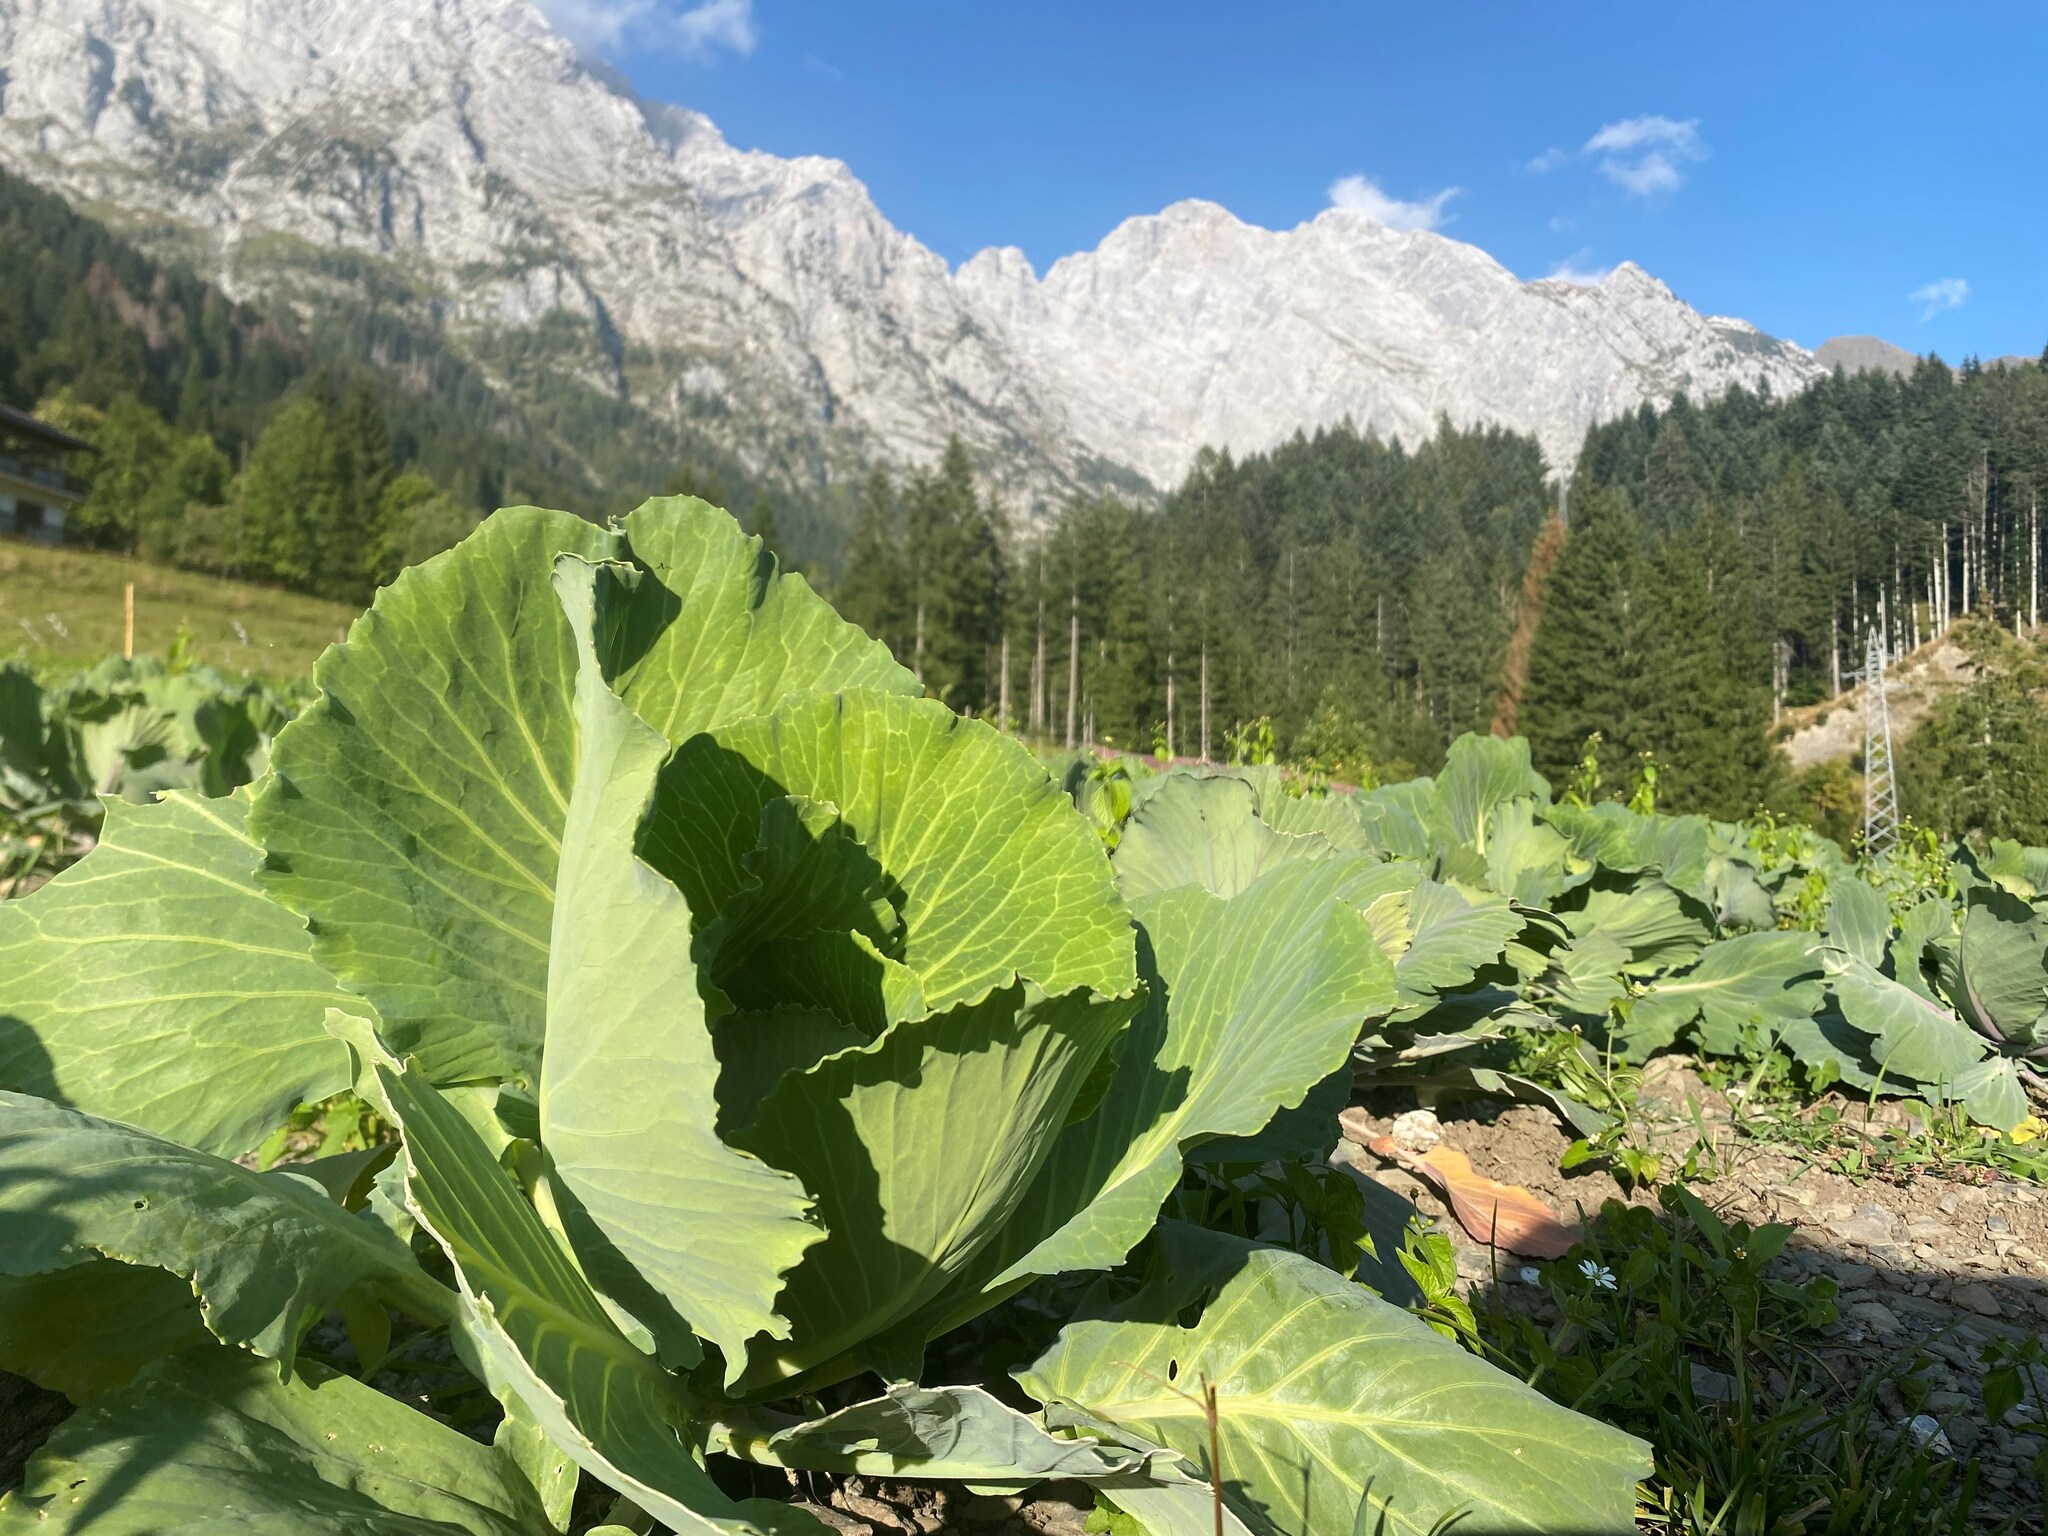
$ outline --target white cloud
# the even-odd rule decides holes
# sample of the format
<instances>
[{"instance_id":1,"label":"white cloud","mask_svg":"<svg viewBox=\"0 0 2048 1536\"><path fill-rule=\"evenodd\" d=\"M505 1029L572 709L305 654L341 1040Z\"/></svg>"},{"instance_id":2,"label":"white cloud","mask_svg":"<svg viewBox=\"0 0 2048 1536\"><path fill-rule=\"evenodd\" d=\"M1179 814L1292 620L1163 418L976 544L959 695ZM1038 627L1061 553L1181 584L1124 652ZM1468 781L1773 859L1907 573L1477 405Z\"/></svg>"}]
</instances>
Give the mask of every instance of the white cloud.
<instances>
[{"instance_id":1,"label":"white cloud","mask_svg":"<svg viewBox=\"0 0 2048 1536\"><path fill-rule=\"evenodd\" d=\"M1648 115L1624 120L1604 126L1589 139L1584 147L1586 152L1610 151L1623 152L1649 147L1664 147L1691 158L1704 158L1705 150L1699 139L1697 119L1677 121L1658 115Z\"/></svg>"},{"instance_id":2,"label":"white cloud","mask_svg":"<svg viewBox=\"0 0 2048 1536\"><path fill-rule=\"evenodd\" d=\"M1679 121L1658 115L1646 115L1604 125L1586 142L1581 153L1601 155L1600 171L1612 182L1634 195L1646 197L1673 192L1684 182L1680 164L1707 159L1709 152L1698 134L1698 119Z\"/></svg>"},{"instance_id":3,"label":"white cloud","mask_svg":"<svg viewBox=\"0 0 2048 1536\"><path fill-rule=\"evenodd\" d=\"M1422 200L1410 202L1394 198L1382 190L1375 180L1361 174L1352 174L1340 178L1331 184L1328 194L1332 206L1363 213L1391 229L1402 231L1421 229L1434 230L1446 222L1446 204L1463 190L1457 187L1446 188Z\"/></svg>"},{"instance_id":4,"label":"white cloud","mask_svg":"<svg viewBox=\"0 0 2048 1536\"><path fill-rule=\"evenodd\" d=\"M722 51L750 55L759 41L751 0L705 0L680 8L670 0L535 0L553 26L579 46L604 55L627 49L665 50L707 61Z\"/></svg>"},{"instance_id":5,"label":"white cloud","mask_svg":"<svg viewBox=\"0 0 2048 1536\"><path fill-rule=\"evenodd\" d=\"M1617 121L1603 126L1575 153L1552 147L1526 163L1528 172L1544 175L1584 156L1599 156L1599 169L1609 180L1634 195L1648 197L1675 191L1684 181L1681 165L1706 159L1710 153L1698 134L1698 119L1678 121L1656 114Z\"/></svg>"},{"instance_id":6,"label":"white cloud","mask_svg":"<svg viewBox=\"0 0 2048 1536\"><path fill-rule=\"evenodd\" d=\"M1605 280L1614 270L1614 266L1600 267L1592 266L1589 261L1591 248L1583 248L1562 261L1546 276L1550 279L1562 281L1579 286L1596 286Z\"/></svg>"},{"instance_id":7,"label":"white cloud","mask_svg":"<svg viewBox=\"0 0 2048 1536\"><path fill-rule=\"evenodd\" d=\"M1548 221L1548 228L1555 233L1566 233L1576 228L1576 220L1573 216L1561 214L1551 217Z\"/></svg>"},{"instance_id":8,"label":"white cloud","mask_svg":"<svg viewBox=\"0 0 2048 1536\"><path fill-rule=\"evenodd\" d=\"M1962 306L1972 294L1967 280L1959 278L1945 278L1925 284L1908 295L1909 301L1920 308L1922 321L1930 320L1936 314Z\"/></svg>"},{"instance_id":9,"label":"white cloud","mask_svg":"<svg viewBox=\"0 0 2048 1536\"><path fill-rule=\"evenodd\" d=\"M1662 151L1653 151L1634 160L1606 159L1600 168L1608 179L1632 194L1645 197L1676 190L1682 184L1683 176L1674 163Z\"/></svg>"}]
</instances>

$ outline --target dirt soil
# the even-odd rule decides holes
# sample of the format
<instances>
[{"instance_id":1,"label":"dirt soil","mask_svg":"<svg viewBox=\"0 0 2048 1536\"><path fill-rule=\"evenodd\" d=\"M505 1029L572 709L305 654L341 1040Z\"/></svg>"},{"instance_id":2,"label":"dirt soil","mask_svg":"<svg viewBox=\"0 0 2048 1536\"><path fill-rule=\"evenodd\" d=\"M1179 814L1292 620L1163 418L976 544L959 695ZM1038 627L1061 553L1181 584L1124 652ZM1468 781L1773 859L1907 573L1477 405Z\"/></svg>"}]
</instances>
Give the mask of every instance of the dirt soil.
<instances>
[{"instance_id":1,"label":"dirt soil","mask_svg":"<svg viewBox=\"0 0 2048 1536\"><path fill-rule=\"evenodd\" d=\"M1735 1138L1727 1098L1703 1085L1684 1058L1663 1058L1645 1082L1653 1142L1674 1165L1705 1128L1724 1172L1688 1186L1724 1219L1788 1224L1794 1231L1775 1268L1789 1282L1826 1274L1837 1284L1840 1320L1826 1327L1822 1358L1846 1385L1892 1368L1913 1347L1926 1351L1931 1392L1918 1410L1938 1420L1948 1452L1979 1467L1979 1514L1995 1519L2016 1514L2021 1532L2042 1530L2042 1487L2030 1467L2048 1439L2048 1385L2037 1373L2027 1398L1998 1425L1986 1423L1979 1356L1992 1339L2037 1337L2048 1331L2048 1190L1971 1171L1855 1181L1768 1145ZM1653 1191L1627 1192L1600 1167L1558 1168L1571 1137L1545 1109L1473 1102L1441 1109L1442 1142L1467 1154L1476 1173L1534 1191L1569 1222L1613 1199L1655 1205ZM1520 1280L1527 1260L1495 1252L1466 1234L1427 1185L1400 1168L1348 1144L1336 1158L1403 1195L1453 1241L1468 1291L1500 1286L1502 1299L1536 1312L1549 1307L1548 1297ZM1915 1414L1889 1386L1878 1394L1889 1419L1903 1427ZM1395 1112L1369 1116L1374 1133L1392 1132ZM1906 1119L1894 1106L1879 1104L1874 1119Z\"/></svg>"},{"instance_id":2,"label":"dirt soil","mask_svg":"<svg viewBox=\"0 0 2048 1536\"><path fill-rule=\"evenodd\" d=\"M1899 661L1887 672L1887 707L1894 745L1904 742L1938 700L1966 685L1975 674L1966 652L1948 636L1925 644ZM1864 721L1861 688L1854 686L1835 698L1786 713L1784 748L1796 772L1825 761L1852 757L1862 750Z\"/></svg>"}]
</instances>

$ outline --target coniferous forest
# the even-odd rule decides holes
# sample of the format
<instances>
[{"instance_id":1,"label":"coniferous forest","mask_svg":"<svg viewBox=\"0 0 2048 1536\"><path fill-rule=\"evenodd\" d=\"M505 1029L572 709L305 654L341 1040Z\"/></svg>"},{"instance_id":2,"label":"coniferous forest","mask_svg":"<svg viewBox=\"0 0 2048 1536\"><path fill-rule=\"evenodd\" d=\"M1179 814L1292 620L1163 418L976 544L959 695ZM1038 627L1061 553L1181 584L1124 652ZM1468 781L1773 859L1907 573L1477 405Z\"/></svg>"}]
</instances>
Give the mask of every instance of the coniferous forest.
<instances>
[{"instance_id":1,"label":"coniferous forest","mask_svg":"<svg viewBox=\"0 0 2048 1536\"><path fill-rule=\"evenodd\" d=\"M1773 743L1788 710L1838 695L1862 666L1868 633L1880 628L1893 656L1925 646L1965 618L2031 637L2041 608L2039 487L2048 483L2048 372L2035 365L1951 368L1929 358L1908 377L1838 375L1784 402L1738 390L1704 406L1681 398L1593 430L1568 489L1551 480L1533 441L1500 431L1440 430L1412 450L1340 427L1241 460L1209 453L1156 510L1105 499L1073 505L1042 535L1005 528L1001 510L978 499L964 453L898 482L879 470L865 487L838 594L842 609L892 646L942 698L1053 740L1213 758L1260 750L1247 731L1271 731L1271 751L1355 783L1432 770L1458 733L1493 728L1528 735L1538 768L1558 784L1584 774L1615 785L1654 765L1663 804L1732 818L1762 808L1839 823L1841 768L1794 777Z\"/></svg>"}]
</instances>

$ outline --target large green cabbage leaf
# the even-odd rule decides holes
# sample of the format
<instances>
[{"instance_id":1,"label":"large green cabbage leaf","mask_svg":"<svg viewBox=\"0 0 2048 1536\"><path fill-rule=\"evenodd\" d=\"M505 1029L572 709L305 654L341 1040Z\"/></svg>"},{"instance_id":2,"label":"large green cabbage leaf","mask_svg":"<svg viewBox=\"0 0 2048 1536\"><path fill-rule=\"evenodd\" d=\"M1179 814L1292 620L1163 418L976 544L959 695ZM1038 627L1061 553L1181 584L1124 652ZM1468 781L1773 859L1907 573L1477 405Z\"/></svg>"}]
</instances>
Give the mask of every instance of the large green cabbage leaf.
<instances>
[{"instance_id":1,"label":"large green cabbage leaf","mask_svg":"<svg viewBox=\"0 0 2048 1536\"><path fill-rule=\"evenodd\" d=\"M207 800L180 791L151 806L109 801L101 840L89 857L24 898L0 903L0 1085L149 1129L186 1145L232 1158L257 1143L300 1102L325 1098L347 1084L347 1054L321 1027L328 1007L356 1004L313 959L304 923L261 892L254 875L263 855L244 830L249 808L241 797Z\"/></svg>"},{"instance_id":2,"label":"large green cabbage leaf","mask_svg":"<svg viewBox=\"0 0 2048 1536\"><path fill-rule=\"evenodd\" d=\"M1345 1065L1362 1024L1395 1004L1392 970L1351 897L1376 887L1380 866L1360 857L1282 865L1227 901L1193 885L1142 899L1134 907L1145 937L1146 1004L1120 1046L1114 1070L1092 1112L1066 1128L1030 1196L983 1262L925 1323L934 1332L1032 1276L1115 1266L1150 1231L1188 1150L1211 1138L1252 1136Z\"/></svg>"},{"instance_id":3,"label":"large green cabbage leaf","mask_svg":"<svg viewBox=\"0 0 2048 1536\"><path fill-rule=\"evenodd\" d=\"M421 1226L440 1244L454 1267L461 1294L456 1339L465 1363L586 1470L679 1533L748 1532L785 1519L798 1531L815 1525L782 1506L742 1508L716 1487L681 1434L690 1423L677 1380L629 1340L556 1235L550 1231L459 1110L414 1068L398 1066L364 1020L332 1021L357 1054L363 1084L403 1130L407 1149L406 1201Z\"/></svg>"},{"instance_id":4,"label":"large green cabbage leaf","mask_svg":"<svg viewBox=\"0 0 2048 1536\"><path fill-rule=\"evenodd\" d=\"M1169 1222L1149 1284L1106 1316L1071 1322L1051 1349L1017 1377L1027 1392L1049 1407L1071 1407L1081 1420L1177 1450L1222 1482L1227 1502L1252 1531L1344 1536L1357 1529L1422 1536L1434 1531L1633 1533L1636 1482L1651 1472L1648 1448L1632 1437L1558 1406L1367 1291L1308 1258ZM1203 1385L1215 1387L1222 1465L1210 1468Z\"/></svg>"},{"instance_id":5,"label":"large green cabbage leaf","mask_svg":"<svg viewBox=\"0 0 2048 1536\"><path fill-rule=\"evenodd\" d=\"M788 1324L773 1311L783 1273L824 1233L805 1219L811 1203L797 1179L723 1143L715 1130L718 1065L691 954L691 913L680 891L634 854L635 834L668 751L666 740L613 693L600 668L595 636L605 610L627 603L637 572L564 557L556 576L578 645L579 667L574 699L580 746L557 875L539 1111L540 1134L560 1183L629 1270L614 1277L592 1259L594 1276L618 1289L628 1273L657 1291L696 1335L720 1347L736 1379L753 1334L787 1337Z\"/></svg>"},{"instance_id":6,"label":"large green cabbage leaf","mask_svg":"<svg viewBox=\"0 0 2048 1536\"><path fill-rule=\"evenodd\" d=\"M260 1173L134 1128L84 1115L23 1095L0 1093L0 1223L8 1237L0 1249L0 1274L30 1275L68 1268L96 1255L171 1271L190 1281L208 1327L226 1343L243 1345L288 1365L306 1328L350 1293L380 1287L429 1316L446 1309L441 1288L425 1276L405 1244L341 1207L315 1182L293 1172Z\"/></svg>"},{"instance_id":7,"label":"large green cabbage leaf","mask_svg":"<svg viewBox=\"0 0 2048 1536\"><path fill-rule=\"evenodd\" d=\"M690 733L761 712L788 695L852 686L915 692L914 680L793 576L780 576L731 519L698 501L650 501L614 533L560 512L520 507L496 513L457 548L402 574L315 667L321 698L276 740L273 777L258 795L250 829L268 852L268 888L314 926L316 957L373 1004L392 1048L419 1061L437 1082L506 1077L532 1086L539 1078L557 865L576 767L575 642L551 581L556 557L641 558L655 576L603 645L626 700L661 732Z\"/></svg>"},{"instance_id":8,"label":"large green cabbage leaf","mask_svg":"<svg viewBox=\"0 0 2048 1536\"><path fill-rule=\"evenodd\" d=\"M308 1364L282 1383L267 1363L218 1347L181 1355L150 1367L134 1384L96 1400L65 1423L29 1464L23 1489L0 1499L0 1534L56 1536L88 1532L104 1536L463 1536L546 1536L551 1530L533 1489L509 1459L369 1386Z\"/></svg>"}]
</instances>

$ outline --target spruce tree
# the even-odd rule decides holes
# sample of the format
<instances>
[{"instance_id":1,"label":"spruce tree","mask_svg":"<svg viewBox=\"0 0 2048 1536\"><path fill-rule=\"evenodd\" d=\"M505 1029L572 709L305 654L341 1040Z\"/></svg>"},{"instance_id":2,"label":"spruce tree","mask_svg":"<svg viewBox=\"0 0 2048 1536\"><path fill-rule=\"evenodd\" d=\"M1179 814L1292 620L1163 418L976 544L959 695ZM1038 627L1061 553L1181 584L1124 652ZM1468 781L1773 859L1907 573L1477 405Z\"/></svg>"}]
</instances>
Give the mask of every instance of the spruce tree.
<instances>
[{"instance_id":1,"label":"spruce tree","mask_svg":"<svg viewBox=\"0 0 2048 1536\"><path fill-rule=\"evenodd\" d=\"M1667 538L1649 572L1657 620L1650 628L1643 660L1644 705L1640 741L1660 764L1660 808L1733 819L1751 814L1770 793L1775 752L1768 738L1769 706L1766 648L1743 551L1726 526L1710 516L1696 531Z\"/></svg>"},{"instance_id":2,"label":"spruce tree","mask_svg":"<svg viewBox=\"0 0 2048 1536\"><path fill-rule=\"evenodd\" d=\"M842 615L888 645L900 661L907 656L904 622L907 602L907 574L898 531L898 512L888 471L879 465L871 470L861 490L842 575L836 589L836 604Z\"/></svg>"},{"instance_id":3,"label":"spruce tree","mask_svg":"<svg viewBox=\"0 0 2048 1536\"><path fill-rule=\"evenodd\" d=\"M1519 716L1536 768L1555 784L1563 784L1580 761L1589 738L1598 733L1601 774L1609 783L1626 782L1635 754L1653 748L1647 666L1653 629L1661 620L1639 524L1626 499L1600 487L1587 487L1574 497L1570 534L1542 596L1542 608L1531 649L1528 680Z\"/></svg>"},{"instance_id":4,"label":"spruce tree","mask_svg":"<svg viewBox=\"0 0 2048 1536\"><path fill-rule=\"evenodd\" d=\"M1707 470L1691 443L1677 412L1664 416L1644 466L1643 515L1650 532L1665 534L1690 528L1705 510L1711 490Z\"/></svg>"}]
</instances>

